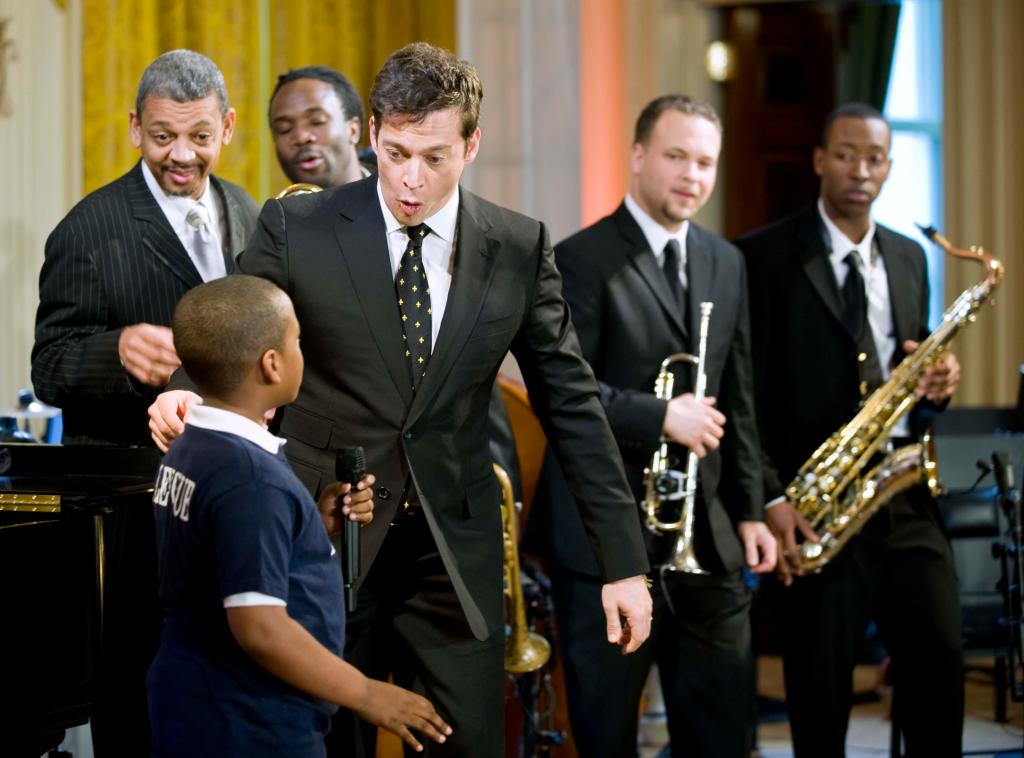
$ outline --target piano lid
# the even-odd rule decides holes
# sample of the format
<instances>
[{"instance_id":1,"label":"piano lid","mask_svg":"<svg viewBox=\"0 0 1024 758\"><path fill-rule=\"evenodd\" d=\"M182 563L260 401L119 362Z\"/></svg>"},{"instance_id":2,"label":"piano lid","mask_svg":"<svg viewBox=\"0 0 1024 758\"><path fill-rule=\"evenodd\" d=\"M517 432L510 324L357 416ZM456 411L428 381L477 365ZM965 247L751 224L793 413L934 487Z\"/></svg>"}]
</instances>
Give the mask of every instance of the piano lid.
<instances>
[{"instance_id":1,"label":"piano lid","mask_svg":"<svg viewBox=\"0 0 1024 758\"><path fill-rule=\"evenodd\" d=\"M155 448L118 448L106 446L71 446L21 443L5 443L0 446L0 510L23 510L36 512L59 511L61 501L83 502L94 498L151 491L161 456Z\"/></svg>"}]
</instances>

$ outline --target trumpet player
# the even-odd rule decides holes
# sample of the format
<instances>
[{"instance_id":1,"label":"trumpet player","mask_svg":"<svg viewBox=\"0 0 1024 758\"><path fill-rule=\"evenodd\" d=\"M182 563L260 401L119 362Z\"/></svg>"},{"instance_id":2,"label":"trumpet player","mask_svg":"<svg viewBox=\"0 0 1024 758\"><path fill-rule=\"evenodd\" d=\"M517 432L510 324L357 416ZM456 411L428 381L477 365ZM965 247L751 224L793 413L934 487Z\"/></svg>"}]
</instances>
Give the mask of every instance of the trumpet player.
<instances>
[{"instance_id":1,"label":"trumpet player","mask_svg":"<svg viewBox=\"0 0 1024 758\"><path fill-rule=\"evenodd\" d=\"M750 595L741 570L768 571L775 565L775 542L763 521L760 456L753 402L744 262L737 248L691 221L715 189L722 125L713 108L686 95L664 95L647 104L636 122L629 191L618 210L556 246L556 259L582 349L599 381L601 396L637 500L643 499L644 470L664 437L669 443L671 469L683 469L689 452L700 458L693 547L705 575L653 570L654 613L651 640L632 657L604 651L599 571L560 469L551 458L546 461L526 541L549 558L568 689L568 702L575 743L582 757L636 755L639 699L651 664L657 662L666 703L673 755L749 757ZM653 390L662 360L671 353L696 353L700 303L713 302L703 365L707 390L703 400L693 396L693 373L681 372L676 397L658 397ZM678 534L645 534L651 565L664 564Z\"/></svg>"},{"instance_id":2,"label":"trumpet player","mask_svg":"<svg viewBox=\"0 0 1024 758\"><path fill-rule=\"evenodd\" d=\"M864 104L842 105L827 118L820 145L813 150L813 167L821 182L817 203L738 240L750 272L754 371L764 450L767 520L783 548L778 571L788 589L783 593L782 616L786 694L796 758L832 758L843 756L852 692L852 671L870 619L875 619L891 660L897 711L909 756L960 756L963 715L963 684L958 593L951 552L933 499L924 487L912 488L881 509L821 573L802 577L797 538L816 541L816 534L785 497L783 488L815 449L855 414L862 398L889 376L892 367L927 335L928 289L925 254L917 243L871 220L871 209L890 172L890 129L880 112ZM909 442L922 412L934 411L951 397L960 376L955 356L946 353L921 376L917 392L922 399L909 420L894 427L892 441L897 446Z\"/></svg>"}]
</instances>

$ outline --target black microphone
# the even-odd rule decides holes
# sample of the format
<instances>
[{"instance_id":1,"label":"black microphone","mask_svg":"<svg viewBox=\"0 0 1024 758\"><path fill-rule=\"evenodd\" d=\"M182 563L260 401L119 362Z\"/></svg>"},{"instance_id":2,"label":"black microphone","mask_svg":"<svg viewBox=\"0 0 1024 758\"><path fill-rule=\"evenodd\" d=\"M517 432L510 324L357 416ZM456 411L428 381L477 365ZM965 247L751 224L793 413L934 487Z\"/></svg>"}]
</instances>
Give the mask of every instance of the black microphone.
<instances>
[{"instance_id":1,"label":"black microphone","mask_svg":"<svg viewBox=\"0 0 1024 758\"><path fill-rule=\"evenodd\" d=\"M347 609L351 612L356 609L356 594L354 588L359 576L360 555L359 546L359 523L346 517L344 523L342 566ZM335 475L337 481L350 484L354 493L356 484L365 476L365 455L362 446L340 448L337 454L335 465Z\"/></svg>"}]
</instances>

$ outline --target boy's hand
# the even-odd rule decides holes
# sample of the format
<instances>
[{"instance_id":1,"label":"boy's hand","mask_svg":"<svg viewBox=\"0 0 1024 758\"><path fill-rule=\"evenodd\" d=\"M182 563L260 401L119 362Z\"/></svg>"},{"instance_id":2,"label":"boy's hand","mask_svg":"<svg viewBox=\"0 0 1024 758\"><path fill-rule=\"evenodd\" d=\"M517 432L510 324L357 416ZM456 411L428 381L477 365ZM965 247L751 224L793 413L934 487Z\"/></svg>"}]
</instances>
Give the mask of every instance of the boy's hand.
<instances>
[{"instance_id":1,"label":"boy's hand","mask_svg":"<svg viewBox=\"0 0 1024 758\"><path fill-rule=\"evenodd\" d=\"M334 482L323 490L318 501L318 507L328 535L340 534L345 518L363 525L370 523L373 517L372 487L376 480L372 474L367 474L356 484L354 492L348 483Z\"/></svg>"},{"instance_id":2,"label":"boy's hand","mask_svg":"<svg viewBox=\"0 0 1024 758\"><path fill-rule=\"evenodd\" d=\"M422 697L409 691L387 683L369 679L364 703L354 709L361 718L375 725L380 726L397 735L417 751L422 751L423 747L410 730L414 729L439 743L443 743L452 732L452 728L443 721L429 701Z\"/></svg>"}]
</instances>

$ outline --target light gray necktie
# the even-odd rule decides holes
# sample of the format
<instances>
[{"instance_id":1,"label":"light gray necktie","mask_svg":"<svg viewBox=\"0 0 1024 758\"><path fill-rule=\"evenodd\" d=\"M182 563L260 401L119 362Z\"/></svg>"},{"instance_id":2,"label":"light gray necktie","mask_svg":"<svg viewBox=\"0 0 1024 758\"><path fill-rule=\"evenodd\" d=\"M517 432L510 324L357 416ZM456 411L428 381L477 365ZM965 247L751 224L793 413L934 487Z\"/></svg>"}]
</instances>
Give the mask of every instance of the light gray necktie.
<instances>
[{"instance_id":1,"label":"light gray necktie","mask_svg":"<svg viewBox=\"0 0 1024 758\"><path fill-rule=\"evenodd\" d=\"M223 255L211 231L208 212L206 208L201 202L197 201L186 215L186 221L192 233L192 248L190 252L193 261L201 277L204 282L223 277L227 273Z\"/></svg>"}]
</instances>

